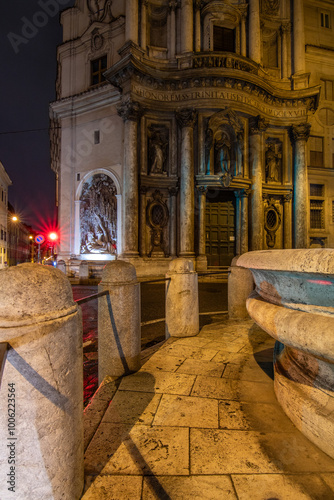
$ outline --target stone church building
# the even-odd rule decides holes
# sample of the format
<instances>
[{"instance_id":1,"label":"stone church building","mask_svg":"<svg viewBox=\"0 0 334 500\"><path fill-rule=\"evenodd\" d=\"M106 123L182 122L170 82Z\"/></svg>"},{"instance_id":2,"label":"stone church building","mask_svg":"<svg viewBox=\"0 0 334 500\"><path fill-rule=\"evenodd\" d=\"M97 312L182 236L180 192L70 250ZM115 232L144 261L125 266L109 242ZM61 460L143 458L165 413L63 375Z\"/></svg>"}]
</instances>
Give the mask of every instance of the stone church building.
<instances>
[{"instance_id":1,"label":"stone church building","mask_svg":"<svg viewBox=\"0 0 334 500\"><path fill-rule=\"evenodd\" d=\"M163 274L175 256L192 257L198 270L229 265L234 256L251 250L281 248L334 247L334 3L325 0L77 0L74 7L62 11L63 42L58 48L57 99L50 106L52 168L56 175L61 240L58 257L74 268L84 259L92 268L118 256L135 264L138 274Z\"/></svg>"}]
</instances>

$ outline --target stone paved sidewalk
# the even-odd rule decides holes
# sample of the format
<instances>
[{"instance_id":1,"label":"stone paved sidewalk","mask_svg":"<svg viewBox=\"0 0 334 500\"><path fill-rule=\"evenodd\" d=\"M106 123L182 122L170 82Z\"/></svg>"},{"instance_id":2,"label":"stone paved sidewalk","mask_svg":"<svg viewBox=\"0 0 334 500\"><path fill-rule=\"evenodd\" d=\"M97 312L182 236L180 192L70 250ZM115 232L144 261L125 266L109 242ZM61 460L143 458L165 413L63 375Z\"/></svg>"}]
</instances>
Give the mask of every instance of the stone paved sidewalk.
<instances>
[{"instance_id":1,"label":"stone paved sidewalk","mask_svg":"<svg viewBox=\"0 0 334 500\"><path fill-rule=\"evenodd\" d=\"M139 372L123 378L108 407L108 383L104 388L104 395L97 404L93 417L87 417L85 467L86 485L83 500L195 500L235 499L246 500L327 500L334 499L334 460L323 453L297 430L283 412L276 400L273 388L272 358L274 341L251 321L235 321L225 320L205 326L197 337L167 340L152 356L147 358ZM109 388L113 393L115 384L111 380ZM101 421L97 426L96 414Z\"/></svg>"}]
</instances>

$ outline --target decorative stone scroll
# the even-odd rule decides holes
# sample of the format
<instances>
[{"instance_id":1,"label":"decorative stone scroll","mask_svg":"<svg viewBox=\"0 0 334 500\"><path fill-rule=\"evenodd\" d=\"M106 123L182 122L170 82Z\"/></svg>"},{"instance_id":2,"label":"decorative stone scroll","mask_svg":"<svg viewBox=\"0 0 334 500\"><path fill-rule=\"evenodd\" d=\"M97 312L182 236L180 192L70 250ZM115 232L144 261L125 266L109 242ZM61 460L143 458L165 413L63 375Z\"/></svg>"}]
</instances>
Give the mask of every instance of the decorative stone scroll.
<instances>
[{"instance_id":1,"label":"decorative stone scroll","mask_svg":"<svg viewBox=\"0 0 334 500\"><path fill-rule=\"evenodd\" d=\"M93 176L84 184L80 200L80 221L81 243L80 254L90 253L97 254L116 254L117 234L117 210L116 187L112 179L108 176L104 174L98 174Z\"/></svg>"}]
</instances>

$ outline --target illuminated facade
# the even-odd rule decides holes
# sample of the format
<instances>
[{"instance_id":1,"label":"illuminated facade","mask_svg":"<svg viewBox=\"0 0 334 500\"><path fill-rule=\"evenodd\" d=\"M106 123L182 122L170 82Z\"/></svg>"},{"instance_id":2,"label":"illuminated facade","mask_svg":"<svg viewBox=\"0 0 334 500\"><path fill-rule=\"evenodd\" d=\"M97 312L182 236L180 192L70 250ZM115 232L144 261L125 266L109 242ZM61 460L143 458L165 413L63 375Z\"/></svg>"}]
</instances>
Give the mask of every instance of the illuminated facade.
<instances>
[{"instance_id":1,"label":"illuminated facade","mask_svg":"<svg viewBox=\"0 0 334 500\"><path fill-rule=\"evenodd\" d=\"M0 269L5 267L8 262L8 188L12 183L4 167L0 161Z\"/></svg>"},{"instance_id":2,"label":"illuminated facade","mask_svg":"<svg viewBox=\"0 0 334 500\"><path fill-rule=\"evenodd\" d=\"M334 7L327 1L279 0L220 1L114 0L78 0L75 6L62 12L63 43L58 49L57 100L51 104L51 118L54 128L51 135L52 167L58 178L59 219L61 231L59 258L74 264L84 260L95 261L112 259L117 255L134 263L140 274L164 273L173 257L182 256L193 258L198 269L229 265L233 256L249 250L322 246L334 246L334 144Z\"/></svg>"}]
</instances>

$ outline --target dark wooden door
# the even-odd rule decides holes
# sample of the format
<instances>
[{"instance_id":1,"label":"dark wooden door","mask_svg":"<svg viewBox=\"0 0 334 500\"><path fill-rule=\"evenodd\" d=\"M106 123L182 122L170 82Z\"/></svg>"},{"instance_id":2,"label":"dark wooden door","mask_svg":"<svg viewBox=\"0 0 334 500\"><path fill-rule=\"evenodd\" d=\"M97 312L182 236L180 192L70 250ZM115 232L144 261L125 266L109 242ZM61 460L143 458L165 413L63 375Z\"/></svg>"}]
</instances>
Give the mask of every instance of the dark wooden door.
<instances>
[{"instance_id":1,"label":"dark wooden door","mask_svg":"<svg viewBox=\"0 0 334 500\"><path fill-rule=\"evenodd\" d=\"M207 196L206 211L206 254L208 262L208 266L229 266L235 254L235 202L233 193L225 192L221 192L210 198L210 191Z\"/></svg>"}]
</instances>

